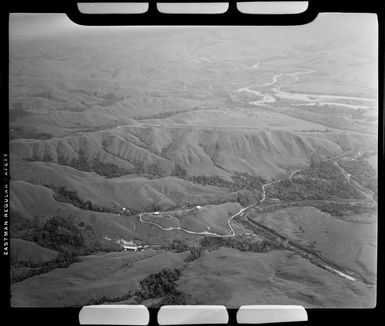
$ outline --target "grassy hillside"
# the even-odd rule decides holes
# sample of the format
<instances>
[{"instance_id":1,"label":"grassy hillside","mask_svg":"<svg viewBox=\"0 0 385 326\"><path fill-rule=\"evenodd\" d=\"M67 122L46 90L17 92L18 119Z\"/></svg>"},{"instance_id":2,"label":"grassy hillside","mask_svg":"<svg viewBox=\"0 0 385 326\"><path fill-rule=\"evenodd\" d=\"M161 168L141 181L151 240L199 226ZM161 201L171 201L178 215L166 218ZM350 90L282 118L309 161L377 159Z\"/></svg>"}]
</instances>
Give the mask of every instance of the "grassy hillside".
<instances>
[{"instance_id":1,"label":"grassy hillside","mask_svg":"<svg viewBox=\"0 0 385 326\"><path fill-rule=\"evenodd\" d=\"M353 284L318 267L298 256L288 251L274 251L267 253L242 252L229 248L220 248L219 250L208 252L193 262L185 270L178 283L181 291L203 304L222 304L232 308L238 308L240 304L298 304L307 307L327 307L331 308L342 307L373 307L375 303L375 297L372 289L361 284Z\"/></svg>"},{"instance_id":2,"label":"grassy hillside","mask_svg":"<svg viewBox=\"0 0 385 326\"><path fill-rule=\"evenodd\" d=\"M12 262L19 263L30 263L34 265L38 265L55 259L59 253L50 249L44 248L33 242L27 241L20 239L11 239L11 258Z\"/></svg>"},{"instance_id":3,"label":"grassy hillside","mask_svg":"<svg viewBox=\"0 0 385 326\"><path fill-rule=\"evenodd\" d=\"M343 266L352 270L356 271L368 279L372 281L376 279L376 260L377 244L376 240L377 229L374 216L369 214L365 214L366 220L349 221L335 218L312 207L291 207L271 212L252 215L255 220L285 236L320 253L325 257L337 262ZM355 218L363 218L363 215L359 215Z\"/></svg>"},{"instance_id":4,"label":"grassy hillside","mask_svg":"<svg viewBox=\"0 0 385 326\"><path fill-rule=\"evenodd\" d=\"M128 176L110 179L107 179L92 172L82 172L72 168L47 162L33 162L29 163L22 163L17 166L14 166L11 172L15 179L22 180L31 184L42 185L57 192L63 187L66 191L74 192L74 199L57 197L61 201L65 201L74 203L81 207L88 201L92 202L92 207L97 210L104 209L108 211L115 211L124 207L143 209L152 205L156 205L164 208L187 203L208 203L211 201L222 200L227 197L227 191L213 186L202 186L198 184L172 176L156 179L149 179L145 177L132 177Z\"/></svg>"},{"instance_id":5,"label":"grassy hillside","mask_svg":"<svg viewBox=\"0 0 385 326\"><path fill-rule=\"evenodd\" d=\"M296 133L279 129L267 130L222 129L212 130L208 127L191 128L185 125L181 128L148 126L113 129L109 132L97 132L76 136L43 140L15 140L10 143L11 153L17 158L33 162L41 161L56 163L84 171L94 171L100 175L111 177L133 174L147 174L151 176L161 176L170 175L177 164L181 165L190 175L215 175L226 177L237 171L247 172L267 178L273 177L289 168L307 164L311 156L316 153L321 157L335 156L343 151L355 149L374 142L375 138L362 135L344 135L339 133L313 134ZM262 128L269 128L268 124Z\"/></svg>"},{"instance_id":6,"label":"grassy hillside","mask_svg":"<svg viewBox=\"0 0 385 326\"><path fill-rule=\"evenodd\" d=\"M14 307L19 307L32 306L37 307L42 306L46 307L77 306L85 305L93 300L101 297L112 298L117 298L135 292L139 285L139 281L152 273L155 273L167 267L171 267L183 262L183 260L187 255L187 253L174 254L168 253L158 253L152 249L141 253L129 253L125 252L117 253L100 254L84 257L81 262L76 263L65 269L57 269L45 274L36 276L13 285L11 304Z\"/></svg>"}]
</instances>

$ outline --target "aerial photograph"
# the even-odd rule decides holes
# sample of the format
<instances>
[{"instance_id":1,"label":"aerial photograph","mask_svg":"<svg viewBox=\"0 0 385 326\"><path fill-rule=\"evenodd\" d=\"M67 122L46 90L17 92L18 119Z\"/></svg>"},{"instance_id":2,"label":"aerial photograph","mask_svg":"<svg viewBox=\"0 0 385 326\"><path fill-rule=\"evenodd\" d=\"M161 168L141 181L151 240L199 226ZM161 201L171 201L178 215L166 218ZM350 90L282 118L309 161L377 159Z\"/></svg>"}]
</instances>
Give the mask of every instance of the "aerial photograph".
<instances>
[{"instance_id":1,"label":"aerial photograph","mask_svg":"<svg viewBox=\"0 0 385 326\"><path fill-rule=\"evenodd\" d=\"M99 304L141 304L155 309L165 305L224 305L228 308L262 304L302 305L306 308L372 308L376 306L378 184L378 31L376 14L321 13L309 24L294 26L83 26L75 24L64 14L11 14L9 29L9 113L11 306L16 307L76 307Z\"/></svg>"}]
</instances>

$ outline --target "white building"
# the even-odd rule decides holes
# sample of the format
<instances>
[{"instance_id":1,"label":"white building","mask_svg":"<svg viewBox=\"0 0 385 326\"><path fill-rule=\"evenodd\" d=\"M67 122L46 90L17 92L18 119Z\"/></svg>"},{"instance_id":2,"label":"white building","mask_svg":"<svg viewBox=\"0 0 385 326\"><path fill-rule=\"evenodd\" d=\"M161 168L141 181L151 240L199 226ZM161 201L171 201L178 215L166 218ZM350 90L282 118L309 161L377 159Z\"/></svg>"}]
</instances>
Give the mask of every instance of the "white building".
<instances>
[{"instance_id":1,"label":"white building","mask_svg":"<svg viewBox=\"0 0 385 326\"><path fill-rule=\"evenodd\" d=\"M127 241L124 239L120 239L116 242L125 250L132 250L137 251L139 247L137 245L134 241Z\"/></svg>"}]
</instances>

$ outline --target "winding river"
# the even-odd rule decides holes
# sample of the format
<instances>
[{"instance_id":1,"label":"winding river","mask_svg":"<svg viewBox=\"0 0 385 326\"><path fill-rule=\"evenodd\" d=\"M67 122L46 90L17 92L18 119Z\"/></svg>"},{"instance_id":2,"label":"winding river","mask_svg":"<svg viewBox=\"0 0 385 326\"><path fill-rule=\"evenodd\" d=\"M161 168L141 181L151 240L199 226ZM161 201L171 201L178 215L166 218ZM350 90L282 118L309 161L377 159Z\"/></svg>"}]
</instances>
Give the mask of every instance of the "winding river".
<instances>
[{"instance_id":1,"label":"winding river","mask_svg":"<svg viewBox=\"0 0 385 326\"><path fill-rule=\"evenodd\" d=\"M277 98L302 102L307 102L303 103L292 104L292 106L312 105L325 106L327 105L344 107L352 109L368 109L374 106L376 102L376 99L362 97L338 95L318 94L294 93L281 90L281 86L270 88L266 91L264 88L276 85L282 78L287 77L294 79L294 81L298 81L301 75L310 74L316 72L315 70L306 69L302 71L287 73L280 73L273 76L272 81L261 84L255 83L249 86L241 88L236 91L238 93L250 93L262 99L254 100L249 102L250 105L262 105L276 102ZM335 101L349 101L349 103L339 102L332 102ZM259 70L260 63L254 65ZM262 92L257 90L262 88ZM350 102L358 102L354 104Z\"/></svg>"}]
</instances>

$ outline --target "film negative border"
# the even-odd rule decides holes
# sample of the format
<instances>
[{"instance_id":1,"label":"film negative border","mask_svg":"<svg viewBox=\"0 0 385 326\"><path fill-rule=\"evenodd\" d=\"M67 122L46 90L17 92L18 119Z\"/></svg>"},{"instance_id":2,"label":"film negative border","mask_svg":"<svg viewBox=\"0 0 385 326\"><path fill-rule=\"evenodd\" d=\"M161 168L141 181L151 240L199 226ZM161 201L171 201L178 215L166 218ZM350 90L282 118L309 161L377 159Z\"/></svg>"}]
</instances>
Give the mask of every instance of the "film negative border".
<instances>
[{"instance_id":1,"label":"film negative border","mask_svg":"<svg viewBox=\"0 0 385 326\"><path fill-rule=\"evenodd\" d=\"M289 15L282 15L278 17L272 17L268 15L245 15L238 12L234 1L230 1L229 10L224 14L204 16L196 15L167 15L157 12L154 1L134 1L138 2L150 2L149 10L146 14L131 15L105 15L97 17L81 14L76 7L77 1L68 0L56 1L39 0L37 1L8 1L1 13L1 40L3 47L1 62L1 92L2 108L8 108L8 14L12 12L66 13L74 22L87 25L188 25L290 25L305 24L313 20L319 12L367 12L377 14L379 22L379 123L379 194L383 197L383 187L384 175L382 163L383 157L383 119L384 87L384 7L380 3L365 1L333 1L329 0L319 1L309 1L309 7L304 14L296 15L295 19ZM3 231L3 253L1 259L1 297L2 301L1 306L0 320L3 325L6 319L8 324L19 324L28 323L28 325L38 324L43 325L78 325L78 315L81 308L10 308L9 256L9 237L6 226L10 227L7 202L7 186L10 178L7 173L8 163L8 110L3 110L1 119L2 123L2 140L1 145L3 165L2 169L3 217L2 221ZM358 310L344 309L312 309L308 311L309 319L307 324L312 325L336 324L349 322L362 323L378 319L384 307L384 283L383 279L384 265L384 242L383 238L384 222L380 217L378 222L379 236L378 259L378 294L377 307L373 309ZM157 317L158 309L150 309L149 325L157 325ZM228 324L236 324L236 309L228 309L229 317ZM384 211L383 202L379 199L379 217ZM290 325L304 324L295 322ZM90 2L107 2L95 0Z\"/></svg>"}]
</instances>

